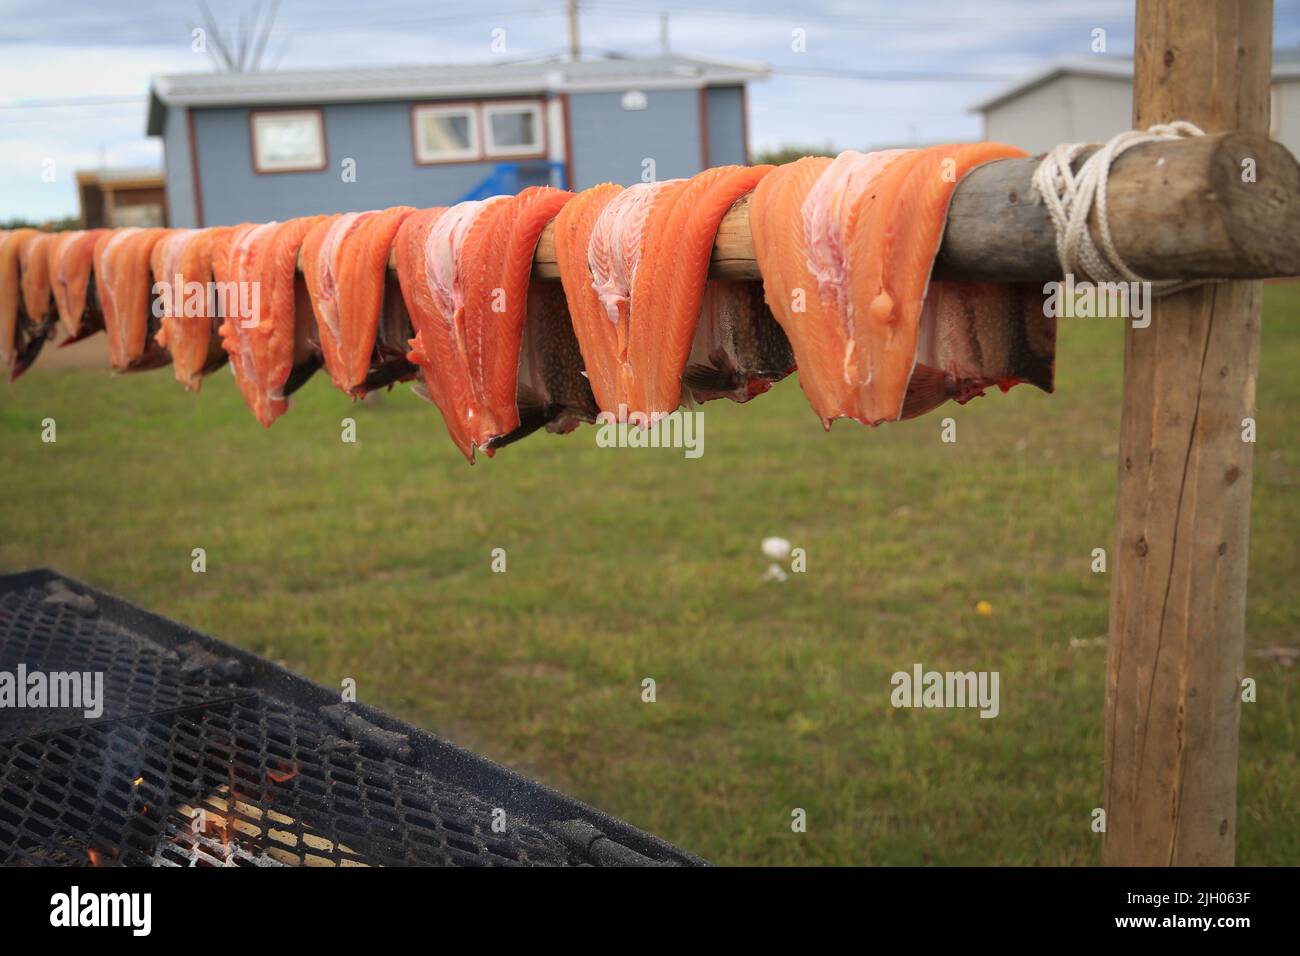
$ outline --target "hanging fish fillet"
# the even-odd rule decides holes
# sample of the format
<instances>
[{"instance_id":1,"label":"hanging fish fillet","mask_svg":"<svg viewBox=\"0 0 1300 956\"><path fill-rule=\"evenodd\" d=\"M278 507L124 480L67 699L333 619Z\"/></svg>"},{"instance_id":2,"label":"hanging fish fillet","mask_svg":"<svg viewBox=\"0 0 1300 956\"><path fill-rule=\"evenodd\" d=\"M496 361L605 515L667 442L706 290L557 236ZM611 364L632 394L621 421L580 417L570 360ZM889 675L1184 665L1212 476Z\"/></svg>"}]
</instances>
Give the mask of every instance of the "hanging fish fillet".
<instances>
[{"instance_id":1,"label":"hanging fish fillet","mask_svg":"<svg viewBox=\"0 0 1300 956\"><path fill-rule=\"evenodd\" d=\"M320 351L315 342L315 323L305 282L296 273L297 254L307 233L327 217L311 216L258 225L247 224L235 227L218 248L224 258L214 260L217 282L234 283L235 294L227 299L231 306L220 327L221 343L230 356L231 367L245 401L259 421L267 428L288 409L287 398L323 364Z\"/></svg>"},{"instance_id":2,"label":"hanging fish fillet","mask_svg":"<svg viewBox=\"0 0 1300 956\"><path fill-rule=\"evenodd\" d=\"M202 378L223 366L228 358L216 333L221 323L221 305L225 298L224 291L213 287L213 251L218 241L237 227L214 227L205 229L174 229L152 248L151 267L154 280L160 287L161 326L155 336L157 345L167 350L171 356L176 379L189 390L199 391Z\"/></svg>"},{"instance_id":3,"label":"hanging fish fillet","mask_svg":"<svg viewBox=\"0 0 1300 956\"><path fill-rule=\"evenodd\" d=\"M25 335L23 363L28 366L34 361L46 342L58 333L57 315L51 293L48 250L55 237L53 233L40 233L22 240L18 254L23 309L26 319L25 328L20 330L20 336ZM21 371L16 369L15 377Z\"/></svg>"},{"instance_id":4,"label":"hanging fish fillet","mask_svg":"<svg viewBox=\"0 0 1300 956\"><path fill-rule=\"evenodd\" d=\"M710 281L707 276L717 230L724 214L774 168L728 166L706 170L690 179L638 184L621 191L616 187L596 187L579 207L557 221L556 253L567 293L584 315L574 323L601 410L622 419L652 422L693 398L700 401L724 397L745 402L793 370L793 359L784 338L765 306L745 283Z\"/></svg>"},{"instance_id":5,"label":"hanging fish fillet","mask_svg":"<svg viewBox=\"0 0 1300 956\"><path fill-rule=\"evenodd\" d=\"M362 397L368 391L414 377L416 369L406 358L411 323L401 298L386 287L386 269L390 250L402 222L415 211L414 207L402 206L380 211L354 212L326 218L312 229L303 241L301 257L325 366L336 386L353 397Z\"/></svg>"},{"instance_id":6,"label":"hanging fish fillet","mask_svg":"<svg viewBox=\"0 0 1300 956\"><path fill-rule=\"evenodd\" d=\"M120 371L139 371L160 367L170 362L170 357L154 338L160 324L153 311L153 280L150 270L150 259L154 246L168 234L167 229L127 227L113 230L100 237L94 248L93 269L108 338L111 368Z\"/></svg>"},{"instance_id":7,"label":"hanging fish fillet","mask_svg":"<svg viewBox=\"0 0 1300 956\"><path fill-rule=\"evenodd\" d=\"M52 325L55 315L50 278L48 251L51 244L56 238L54 233L39 233L22 242L19 248L19 261L23 302L29 320L39 326Z\"/></svg>"},{"instance_id":8,"label":"hanging fish fillet","mask_svg":"<svg viewBox=\"0 0 1300 956\"><path fill-rule=\"evenodd\" d=\"M97 293L91 279L94 247L99 238L110 230L93 229L59 233L48 247L51 284L58 315L67 333L60 347L71 344L104 329L103 316Z\"/></svg>"},{"instance_id":9,"label":"hanging fish fillet","mask_svg":"<svg viewBox=\"0 0 1300 956\"><path fill-rule=\"evenodd\" d=\"M1055 327L1043 314L1041 292L1032 287L966 283L929 283L953 191L963 176L983 162L1026 155L1020 149L987 143L861 153L849 151L834 159L806 158L782 167L758 185L750 204L750 225L768 304L788 335L799 364L801 385L826 428L836 418L849 417L870 425L923 414L951 398L963 403L994 384L1005 390L1022 381L1052 390Z\"/></svg>"},{"instance_id":10,"label":"hanging fish fillet","mask_svg":"<svg viewBox=\"0 0 1300 956\"><path fill-rule=\"evenodd\" d=\"M575 197L571 193L546 187L529 187L512 199L509 215L498 220L498 228L505 231L505 255L498 271L494 266L488 274L499 275L503 310L498 313L493 298L495 291L483 273L470 287L477 305L471 308L472 327L499 332L471 338L470 357L491 387L484 390L489 403L500 410L494 416L505 433L490 440L488 451L522 438L541 427L555 434L568 434L582 422L593 423L598 409L584 374L580 351L572 328L562 287L555 283L532 283L531 278L536 247L544 227ZM523 301L522 316L516 305Z\"/></svg>"},{"instance_id":11,"label":"hanging fish fillet","mask_svg":"<svg viewBox=\"0 0 1300 956\"><path fill-rule=\"evenodd\" d=\"M620 186L606 183L582 191L557 213L553 230L556 257L574 332L579 343L587 378L599 409L615 415L620 405L626 408L625 377L621 371L619 327L611 321L595 289L589 262L589 249L596 224L608 205L625 190Z\"/></svg>"},{"instance_id":12,"label":"hanging fish fillet","mask_svg":"<svg viewBox=\"0 0 1300 956\"><path fill-rule=\"evenodd\" d=\"M39 352L49 332L44 326L44 322L35 320L28 314L22 286L20 255L24 244L41 234L36 229L19 229L10 231L0 231L0 360L9 368L11 381L16 379L28 368Z\"/></svg>"},{"instance_id":13,"label":"hanging fish fillet","mask_svg":"<svg viewBox=\"0 0 1300 956\"><path fill-rule=\"evenodd\" d=\"M562 292L533 286L530 281L535 246L543 228L573 196L548 187L532 187L513 197L499 197L417 212L404 222L395 243L400 287L416 332L408 358L422 369L424 391L440 409L452 438L471 463L477 448L491 456L495 449L543 426L558 432L570 431L581 421L594 421L595 405L583 380L575 341L567 327Z\"/></svg>"}]
</instances>

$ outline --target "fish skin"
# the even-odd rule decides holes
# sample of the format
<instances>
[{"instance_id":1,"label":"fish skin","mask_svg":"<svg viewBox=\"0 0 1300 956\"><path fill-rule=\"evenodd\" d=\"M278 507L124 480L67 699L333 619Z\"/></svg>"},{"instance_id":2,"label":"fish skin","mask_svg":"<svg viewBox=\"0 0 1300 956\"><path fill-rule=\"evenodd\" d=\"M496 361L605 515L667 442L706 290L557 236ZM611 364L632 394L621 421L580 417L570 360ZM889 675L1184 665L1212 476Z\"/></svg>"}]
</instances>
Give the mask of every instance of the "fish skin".
<instances>
[{"instance_id":1,"label":"fish skin","mask_svg":"<svg viewBox=\"0 0 1300 956\"><path fill-rule=\"evenodd\" d=\"M419 373L418 368L408 360L409 343L414 333L411 319L406 307L399 284L393 281L385 284L383 304L375 339L373 364L367 374L363 387L367 393L405 381L415 379Z\"/></svg>"},{"instance_id":2,"label":"fish skin","mask_svg":"<svg viewBox=\"0 0 1300 956\"><path fill-rule=\"evenodd\" d=\"M619 403L619 349L618 334L595 290L589 263L589 246L595 225L606 206L624 189L620 186L608 182L582 191L557 214L553 231L556 257L575 335L578 341L585 371L598 408L610 414L617 414Z\"/></svg>"},{"instance_id":3,"label":"fish skin","mask_svg":"<svg viewBox=\"0 0 1300 956\"><path fill-rule=\"evenodd\" d=\"M90 229L60 233L48 248L52 290L59 318L67 333L63 345L75 342L103 329L103 317L91 278L94 247L99 238L109 230L103 229Z\"/></svg>"},{"instance_id":4,"label":"fish skin","mask_svg":"<svg viewBox=\"0 0 1300 956\"><path fill-rule=\"evenodd\" d=\"M700 403L724 398L740 404L770 390L772 385L795 370L795 358L788 340L766 304L761 284L750 281L708 280L703 291L699 321L682 378L685 389L693 401Z\"/></svg>"},{"instance_id":5,"label":"fish skin","mask_svg":"<svg viewBox=\"0 0 1300 956\"><path fill-rule=\"evenodd\" d=\"M219 330L223 346L230 356L232 369L246 404L264 427L269 427L288 409L288 397L323 364L319 350L313 345L315 322L305 282L296 273L298 252L307 233L327 217L307 216L280 222L240 225L229 237L217 281L258 284L258 307L255 314L246 315L241 303L223 321Z\"/></svg>"},{"instance_id":6,"label":"fish skin","mask_svg":"<svg viewBox=\"0 0 1300 956\"><path fill-rule=\"evenodd\" d=\"M149 332L155 321L152 316L153 282L150 272L150 257L154 246L166 236L167 229L126 227L109 231L96 241L93 258L93 269L109 342L110 366L117 371L140 371L159 367L170 361L166 351L156 344Z\"/></svg>"},{"instance_id":7,"label":"fish skin","mask_svg":"<svg viewBox=\"0 0 1300 956\"><path fill-rule=\"evenodd\" d=\"M402 223L416 208L409 205L327 217L310 230L302 244L303 271L315 317L320 347L327 371L336 387L354 397L363 397L376 381L386 384L410 377L413 371L405 359L405 349L396 359L401 368L386 369L382 367L395 360L389 351L377 356L377 344L386 325L385 313L401 300L386 294L386 270L390 250Z\"/></svg>"},{"instance_id":8,"label":"fish skin","mask_svg":"<svg viewBox=\"0 0 1300 956\"><path fill-rule=\"evenodd\" d=\"M236 227L220 226L201 229L175 229L154 246L150 259L151 270L156 283L163 283L181 297L181 314L175 316L171 294L162 296L162 319L154 340L171 355L175 377L186 389L197 393L201 387L202 378L221 367L229 359L216 332L221 322L219 303L209 291L214 276L213 257L219 240ZM198 314L190 315L190 300L184 290L191 283L198 283L204 288ZM174 289L179 274L179 293Z\"/></svg>"},{"instance_id":9,"label":"fish skin","mask_svg":"<svg viewBox=\"0 0 1300 956\"><path fill-rule=\"evenodd\" d=\"M1032 384L1050 394L1054 389L1055 324L1044 316L1042 295L1037 286L1026 284L932 282L927 295L919 325L916 366L904 403L903 419L917 416L949 399L964 404L994 385L1004 392L1019 383ZM926 372L938 373L939 378L930 377L928 390L917 379Z\"/></svg>"},{"instance_id":10,"label":"fish skin","mask_svg":"<svg viewBox=\"0 0 1300 956\"><path fill-rule=\"evenodd\" d=\"M529 285L527 313L520 350L517 390L518 424L509 434L493 443L494 448L501 447L541 427L555 434L567 434L583 423L594 423L599 410L584 371L581 350L571 322L568 304L560 284L540 282Z\"/></svg>"}]
</instances>

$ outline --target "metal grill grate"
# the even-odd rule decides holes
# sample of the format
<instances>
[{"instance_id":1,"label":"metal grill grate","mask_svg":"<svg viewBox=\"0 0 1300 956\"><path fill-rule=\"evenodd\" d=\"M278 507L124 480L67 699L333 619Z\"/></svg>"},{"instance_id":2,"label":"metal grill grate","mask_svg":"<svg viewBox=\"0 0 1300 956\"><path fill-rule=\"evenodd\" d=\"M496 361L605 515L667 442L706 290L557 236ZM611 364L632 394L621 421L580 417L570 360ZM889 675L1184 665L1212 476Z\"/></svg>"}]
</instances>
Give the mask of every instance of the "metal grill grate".
<instances>
[{"instance_id":1,"label":"metal grill grate","mask_svg":"<svg viewBox=\"0 0 1300 956\"><path fill-rule=\"evenodd\" d=\"M104 715L88 720L79 709L0 709L0 864L213 866L532 865L699 863L695 858L603 814L366 707L338 703L336 696L273 665L45 571L0 578L0 672L104 672ZM497 807L505 812L504 833L492 827Z\"/></svg>"}]
</instances>

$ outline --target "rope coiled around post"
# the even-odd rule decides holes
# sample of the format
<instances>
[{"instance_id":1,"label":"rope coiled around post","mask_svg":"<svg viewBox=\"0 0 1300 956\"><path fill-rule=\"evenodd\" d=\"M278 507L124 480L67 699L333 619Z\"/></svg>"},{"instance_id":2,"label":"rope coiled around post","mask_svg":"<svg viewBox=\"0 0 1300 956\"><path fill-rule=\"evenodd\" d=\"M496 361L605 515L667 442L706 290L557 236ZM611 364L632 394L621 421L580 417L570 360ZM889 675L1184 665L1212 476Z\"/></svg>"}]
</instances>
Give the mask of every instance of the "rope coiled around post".
<instances>
[{"instance_id":1,"label":"rope coiled around post","mask_svg":"<svg viewBox=\"0 0 1300 956\"><path fill-rule=\"evenodd\" d=\"M1092 281L1112 281L1147 282L1124 262L1112 240L1107 203L1107 188L1110 169L1115 160L1130 148L1145 143L1205 135L1203 130L1190 122L1176 121L1152 126L1147 131L1133 130L1118 133L1086 159L1076 174L1072 167L1076 159L1092 145L1087 143L1061 144L1049 151L1034 172L1032 184L1045 203L1054 226L1058 259L1064 274L1080 274ZM1154 295L1165 295L1202 284L1205 280L1165 280L1149 282ZM1088 223L1095 207L1096 236Z\"/></svg>"}]
</instances>

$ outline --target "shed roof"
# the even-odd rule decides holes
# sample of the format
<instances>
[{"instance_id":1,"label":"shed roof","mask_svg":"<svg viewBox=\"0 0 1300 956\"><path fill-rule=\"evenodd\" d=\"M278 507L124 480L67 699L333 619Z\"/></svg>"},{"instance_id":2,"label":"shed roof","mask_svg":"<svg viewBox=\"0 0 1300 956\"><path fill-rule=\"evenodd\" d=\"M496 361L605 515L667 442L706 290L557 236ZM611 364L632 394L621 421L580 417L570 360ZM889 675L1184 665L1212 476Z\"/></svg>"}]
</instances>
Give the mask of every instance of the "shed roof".
<instances>
[{"instance_id":1,"label":"shed roof","mask_svg":"<svg viewBox=\"0 0 1300 956\"><path fill-rule=\"evenodd\" d=\"M446 63L431 65L242 73L191 73L152 76L147 132L152 135L161 134L163 114L168 107L217 107L466 97L488 95L512 95L550 92L682 88L737 84L766 77L770 71L765 64L674 56L639 58L613 56L599 59L550 59L488 63Z\"/></svg>"},{"instance_id":2,"label":"shed roof","mask_svg":"<svg viewBox=\"0 0 1300 956\"><path fill-rule=\"evenodd\" d=\"M1093 56L1061 59L1053 61L971 104L968 109L973 112L982 112L992 109L1029 91L1063 76L1086 76L1132 81L1133 59L1125 57ZM1273 77L1275 81L1300 79L1300 50L1288 49L1274 50Z\"/></svg>"},{"instance_id":3,"label":"shed roof","mask_svg":"<svg viewBox=\"0 0 1300 956\"><path fill-rule=\"evenodd\" d=\"M163 187L165 179L163 170L156 167L116 167L81 170L76 171L75 177L79 186L90 185L97 185L108 188L120 189L150 187Z\"/></svg>"}]
</instances>

